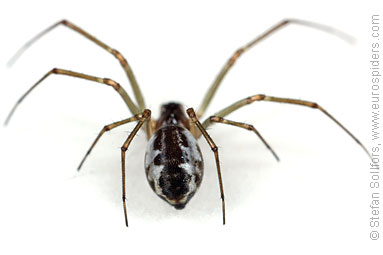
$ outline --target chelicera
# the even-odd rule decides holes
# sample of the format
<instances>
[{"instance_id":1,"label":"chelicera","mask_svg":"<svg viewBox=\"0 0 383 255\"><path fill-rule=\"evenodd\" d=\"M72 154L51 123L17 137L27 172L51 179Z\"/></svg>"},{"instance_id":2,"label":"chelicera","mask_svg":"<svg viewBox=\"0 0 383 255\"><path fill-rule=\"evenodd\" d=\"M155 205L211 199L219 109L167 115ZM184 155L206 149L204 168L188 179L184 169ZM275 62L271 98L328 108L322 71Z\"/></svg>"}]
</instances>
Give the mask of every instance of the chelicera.
<instances>
[{"instance_id":1,"label":"chelicera","mask_svg":"<svg viewBox=\"0 0 383 255\"><path fill-rule=\"evenodd\" d=\"M205 130L214 123L221 123L235 126L254 132L275 158L279 160L278 156L261 135L256 128L248 124L229 120L224 117L237 110L256 101L264 101L284 103L305 106L320 110L332 120L359 144L365 152L370 155L363 144L336 119L319 105L310 101L269 96L261 94L257 94L238 101L217 112L212 116L207 118L201 123L200 121L225 76L240 56L259 42L280 29L291 23L298 24L318 29L332 34L347 40L347 35L330 27L307 21L290 19L281 21L247 44L235 51L225 64L208 90L197 112L192 107L185 111L180 103L172 102L162 105L159 119L152 119L150 110L146 108L144 99L132 70L124 56L116 50L110 47L71 22L63 20L49 27L30 40L19 50L11 61L13 62L32 44L41 37L58 26L62 25L80 34L96 44L117 58L125 72L131 85L134 95L135 103L122 86L112 79L103 78L58 68L54 68L47 73L28 90L16 103L4 123L7 124L18 106L29 93L35 89L40 83L52 74L71 76L103 84L114 88L124 101L133 116L129 118L104 126L89 149L78 167L79 170L96 144L104 133L119 126L133 122L138 122L121 147L122 177L122 197L126 226L128 226L128 221L126 199L125 178L126 164L125 158L127 149L138 131L142 129L147 133L148 143L144 162L146 175L150 186L158 196L177 209L182 209L197 191L201 183L204 169L203 158L196 139L203 136L213 151L215 159L222 204L223 225L225 222L225 201L218 149L213 140Z\"/></svg>"}]
</instances>

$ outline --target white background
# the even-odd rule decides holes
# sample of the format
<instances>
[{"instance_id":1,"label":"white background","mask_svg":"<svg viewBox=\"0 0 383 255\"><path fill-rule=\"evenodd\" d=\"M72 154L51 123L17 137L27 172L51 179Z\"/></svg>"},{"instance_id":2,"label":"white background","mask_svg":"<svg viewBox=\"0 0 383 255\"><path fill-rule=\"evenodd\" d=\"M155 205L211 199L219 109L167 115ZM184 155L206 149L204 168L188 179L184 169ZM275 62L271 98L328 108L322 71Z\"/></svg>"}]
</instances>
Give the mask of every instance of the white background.
<instances>
[{"instance_id":1,"label":"white background","mask_svg":"<svg viewBox=\"0 0 383 255\"><path fill-rule=\"evenodd\" d=\"M247 254L368 254L367 250L375 251L382 242L369 240L369 191L368 157L350 137L319 111L297 106L258 102L231 115L229 119L250 123L256 126L282 159L278 164L253 133L231 127L216 125L208 130L220 149L227 210L227 225L223 226L214 157L203 138L200 143L205 159L205 176L199 191L184 210L175 210L157 197L146 183L143 166L146 141L144 133L140 133L129 148L127 178L129 229L124 224L121 198L120 147L134 125L123 126L102 138L79 174L75 171L77 165L103 125L129 117L130 113L114 90L102 85L69 77L51 76L22 103L8 127L0 129L0 187L1 205L0 214L1 254L132 254L143 253L170 254L181 253L192 254L210 252L221 254L243 251ZM382 10L377 1L268 1L264 3L252 1L195 1L188 3L177 1L84 1L14 1L0 6L0 120L3 121L14 103L30 86L52 68L57 67L114 79L122 84L130 92L129 84L117 60L92 43L64 27L59 27L30 48L11 69L6 68L6 62L21 45L43 29L63 18L70 20L109 45L119 50L129 60L149 106L156 118L161 103L173 100L182 102L187 107L198 107L206 90L221 67L235 50L284 18L300 18L333 26L355 36L357 43L352 45L326 33L296 25L286 27L241 57L224 81L207 112L211 114L239 99L258 93L316 101L337 118L370 149L370 93L369 64L371 15Z\"/></svg>"}]
</instances>

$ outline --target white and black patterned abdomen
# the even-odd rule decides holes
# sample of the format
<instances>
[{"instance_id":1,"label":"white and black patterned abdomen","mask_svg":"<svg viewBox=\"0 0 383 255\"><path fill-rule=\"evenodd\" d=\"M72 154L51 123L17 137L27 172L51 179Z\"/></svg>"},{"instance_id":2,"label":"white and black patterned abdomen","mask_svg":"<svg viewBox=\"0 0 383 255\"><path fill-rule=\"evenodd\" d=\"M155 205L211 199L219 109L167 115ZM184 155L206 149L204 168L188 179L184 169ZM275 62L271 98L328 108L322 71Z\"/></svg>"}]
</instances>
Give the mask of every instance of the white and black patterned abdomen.
<instances>
[{"instance_id":1,"label":"white and black patterned abdomen","mask_svg":"<svg viewBox=\"0 0 383 255\"><path fill-rule=\"evenodd\" d=\"M147 179L155 193L177 209L182 209L194 194L200 185L203 175L203 159L198 145L195 139L187 129L177 125L166 125L155 132L149 141L145 157L145 167Z\"/></svg>"}]
</instances>

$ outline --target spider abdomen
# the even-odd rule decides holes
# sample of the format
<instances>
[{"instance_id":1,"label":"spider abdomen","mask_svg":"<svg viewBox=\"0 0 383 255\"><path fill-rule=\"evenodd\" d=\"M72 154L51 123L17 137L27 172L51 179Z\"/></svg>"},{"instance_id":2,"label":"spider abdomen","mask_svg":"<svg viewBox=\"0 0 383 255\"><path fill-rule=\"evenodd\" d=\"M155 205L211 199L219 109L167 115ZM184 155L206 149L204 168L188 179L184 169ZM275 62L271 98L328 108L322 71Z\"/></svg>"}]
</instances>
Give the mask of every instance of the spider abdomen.
<instances>
[{"instance_id":1,"label":"spider abdomen","mask_svg":"<svg viewBox=\"0 0 383 255\"><path fill-rule=\"evenodd\" d=\"M177 209L182 209L195 193L200 185L203 174L203 159L198 145L196 140L186 128L176 125L167 125L157 130L153 135L149 141L145 157L145 167L147 179L151 187L155 193Z\"/></svg>"}]
</instances>

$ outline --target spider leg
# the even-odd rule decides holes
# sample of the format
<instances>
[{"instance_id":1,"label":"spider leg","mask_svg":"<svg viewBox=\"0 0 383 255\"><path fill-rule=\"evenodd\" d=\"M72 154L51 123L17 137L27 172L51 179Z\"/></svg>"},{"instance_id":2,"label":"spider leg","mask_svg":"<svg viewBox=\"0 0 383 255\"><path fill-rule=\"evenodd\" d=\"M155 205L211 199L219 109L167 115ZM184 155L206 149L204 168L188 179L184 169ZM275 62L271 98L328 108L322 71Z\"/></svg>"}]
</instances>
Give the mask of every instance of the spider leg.
<instances>
[{"instance_id":1,"label":"spider leg","mask_svg":"<svg viewBox=\"0 0 383 255\"><path fill-rule=\"evenodd\" d=\"M142 119L142 114L137 114L137 115L130 117L130 118L115 122L105 126L103 128L100 132L83 158L80 164L77 169L79 171L81 168L84 162L95 146L98 141L104 133L109 131L122 125L135 121Z\"/></svg>"},{"instance_id":2,"label":"spider leg","mask_svg":"<svg viewBox=\"0 0 383 255\"><path fill-rule=\"evenodd\" d=\"M126 170L125 162L125 158L126 152L130 144L134 137L145 122L150 120L151 112L149 109L145 109L143 113L139 116L137 125L135 127L126 140L121 148L122 171L122 197L124 210L125 222L127 227L128 225L128 219L127 214L126 199L125 178L125 168Z\"/></svg>"},{"instance_id":3,"label":"spider leg","mask_svg":"<svg viewBox=\"0 0 383 255\"><path fill-rule=\"evenodd\" d=\"M139 107L140 107L140 111L143 111L145 107L144 99L132 70L124 56L116 50L110 47L82 29L74 24L66 20L61 20L46 29L38 34L22 46L10 60L7 65L11 66L23 53L26 50L34 43L43 36L58 26L63 25L80 34L96 44L110 53L119 60L120 64L123 68L129 80L131 85ZM138 115L138 112L133 113Z\"/></svg>"},{"instance_id":4,"label":"spider leg","mask_svg":"<svg viewBox=\"0 0 383 255\"><path fill-rule=\"evenodd\" d=\"M262 40L268 37L275 32L289 24L297 24L321 30L339 37L347 41L353 41L352 37L346 34L341 31L325 25L307 21L295 19L287 19L278 23L264 32L264 33L260 35L233 53L233 55L229 58L227 62L222 68L207 92L197 112L197 117L201 117L204 113L209 105L217 90L222 81L228 72L232 67L240 56Z\"/></svg>"},{"instance_id":5,"label":"spider leg","mask_svg":"<svg viewBox=\"0 0 383 255\"><path fill-rule=\"evenodd\" d=\"M18 106L30 92L34 90L39 84L52 74L66 75L96 82L104 84L113 87L119 94L127 105L130 110L133 114L138 114L138 110L136 105L131 99L125 90L121 87L119 83L118 83L113 80L106 78L101 78L80 73L57 68L53 68L52 70L47 73L30 88L16 103L8 115L4 125L8 124L13 114Z\"/></svg>"},{"instance_id":6,"label":"spider leg","mask_svg":"<svg viewBox=\"0 0 383 255\"><path fill-rule=\"evenodd\" d=\"M249 131L253 131L260 139L263 143L270 151L276 159L278 161L279 161L279 157L277 155L271 147L261 135L258 131L259 130L255 129L253 125L251 125L244 123L237 122L225 119L221 117L217 116L212 116L208 118L210 121L219 123L231 125L249 130Z\"/></svg>"},{"instance_id":7,"label":"spider leg","mask_svg":"<svg viewBox=\"0 0 383 255\"><path fill-rule=\"evenodd\" d=\"M225 224L225 203L223 185L221 172L218 152L218 148L215 144L211 137L209 135L206 130L201 124L197 118L193 108L189 108L188 110L187 108L187 114L188 114L191 121L199 130L205 138L211 149L214 153L216 164L218 177L221 196L222 206L223 220L223 224Z\"/></svg>"},{"instance_id":8,"label":"spider leg","mask_svg":"<svg viewBox=\"0 0 383 255\"><path fill-rule=\"evenodd\" d=\"M304 106L320 110L322 112L328 117L332 120L340 127L359 144L366 153L371 158L370 154L364 145L344 126L328 112L318 104L314 102L303 100L268 96L261 94L256 94L258 95L251 96L236 102L220 111L215 114L216 116L223 117L240 108L244 106L252 103L256 101L265 101L274 102L285 103ZM206 128L212 124L209 118L203 122L202 127Z\"/></svg>"}]
</instances>

